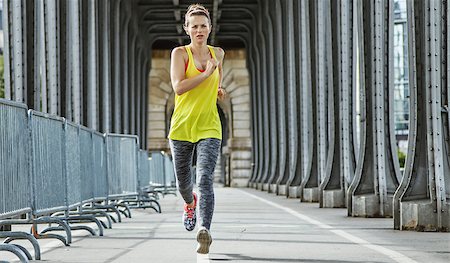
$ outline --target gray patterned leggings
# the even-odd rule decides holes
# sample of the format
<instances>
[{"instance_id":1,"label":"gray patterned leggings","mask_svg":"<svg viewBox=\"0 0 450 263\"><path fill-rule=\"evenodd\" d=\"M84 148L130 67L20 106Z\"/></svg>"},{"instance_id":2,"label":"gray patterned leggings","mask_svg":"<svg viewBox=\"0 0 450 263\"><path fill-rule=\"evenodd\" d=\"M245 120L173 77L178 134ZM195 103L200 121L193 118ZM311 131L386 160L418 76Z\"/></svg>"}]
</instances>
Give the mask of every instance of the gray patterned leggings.
<instances>
[{"instance_id":1,"label":"gray patterned leggings","mask_svg":"<svg viewBox=\"0 0 450 263\"><path fill-rule=\"evenodd\" d=\"M175 172L178 182L179 191L185 202L189 204L193 202L193 197L192 193L193 189L193 183L191 175L192 160L195 147L197 152L196 159L196 171L198 180L199 196L198 205L200 213L200 225L203 226L209 230L214 210L214 196L213 183L214 171L220 148L221 140L213 138L209 138L207 139L203 139L195 143L184 141L170 140L170 146L172 154Z\"/></svg>"}]
</instances>

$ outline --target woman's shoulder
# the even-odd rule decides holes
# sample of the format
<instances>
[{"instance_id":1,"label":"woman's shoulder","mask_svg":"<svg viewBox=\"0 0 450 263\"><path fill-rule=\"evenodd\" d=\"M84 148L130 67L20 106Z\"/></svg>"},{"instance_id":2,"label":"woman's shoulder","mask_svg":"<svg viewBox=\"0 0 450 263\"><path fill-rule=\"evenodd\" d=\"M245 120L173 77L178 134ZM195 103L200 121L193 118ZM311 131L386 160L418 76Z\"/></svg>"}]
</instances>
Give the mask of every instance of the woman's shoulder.
<instances>
[{"instance_id":1,"label":"woman's shoulder","mask_svg":"<svg viewBox=\"0 0 450 263\"><path fill-rule=\"evenodd\" d=\"M181 46L174 48L172 51L172 57L175 56L181 56L185 58L189 57L188 56L185 46Z\"/></svg>"},{"instance_id":2,"label":"woman's shoulder","mask_svg":"<svg viewBox=\"0 0 450 263\"><path fill-rule=\"evenodd\" d=\"M223 59L225 54L224 50L220 47L213 47L215 53L218 60L222 60Z\"/></svg>"}]
</instances>

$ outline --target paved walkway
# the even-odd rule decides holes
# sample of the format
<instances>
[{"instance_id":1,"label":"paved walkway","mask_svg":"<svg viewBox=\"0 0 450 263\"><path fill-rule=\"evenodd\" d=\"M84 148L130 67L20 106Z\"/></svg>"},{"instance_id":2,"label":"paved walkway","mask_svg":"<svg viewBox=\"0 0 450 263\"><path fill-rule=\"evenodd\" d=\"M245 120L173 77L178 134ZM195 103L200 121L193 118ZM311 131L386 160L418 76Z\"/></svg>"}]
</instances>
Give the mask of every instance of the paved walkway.
<instances>
[{"instance_id":1,"label":"paved walkway","mask_svg":"<svg viewBox=\"0 0 450 263\"><path fill-rule=\"evenodd\" d=\"M43 262L81 262L85 263L104 262L124 263L145 262L160 263L197 262L253 262L257 263L274 262L336 262L340 263L361 262L381 263L388 262L402 262L406 263L423 262L450 262L450 233L424 233L396 231L392 229L393 219L348 218L345 209L319 209L317 204L300 203L298 199L290 199L250 189L216 188L216 211L213 221L212 231L214 240L209 255L203 256L195 254L195 232L186 232L181 223L181 214L182 204L181 197L167 196L161 200L163 214L158 214L149 210L133 210L133 219L124 219L122 223L112 225L113 229L105 230L105 236L101 237L88 236L79 231L74 234L74 241L70 247L64 247L57 241L41 240ZM10 255L0 254L1 259Z\"/></svg>"}]
</instances>

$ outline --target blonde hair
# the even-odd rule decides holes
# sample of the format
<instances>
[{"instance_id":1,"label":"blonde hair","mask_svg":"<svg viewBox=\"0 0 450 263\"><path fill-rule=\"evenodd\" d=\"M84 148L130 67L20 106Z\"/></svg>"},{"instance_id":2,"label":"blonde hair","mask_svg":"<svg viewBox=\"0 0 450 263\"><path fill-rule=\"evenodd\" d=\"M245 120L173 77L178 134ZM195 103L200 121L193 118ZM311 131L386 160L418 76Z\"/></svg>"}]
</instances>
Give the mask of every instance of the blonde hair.
<instances>
[{"instance_id":1,"label":"blonde hair","mask_svg":"<svg viewBox=\"0 0 450 263\"><path fill-rule=\"evenodd\" d=\"M188 8L186 13L185 16L185 21L184 26L188 27L188 21L189 17L194 16L203 16L207 17L209 22L211 23L210 15L209 12L203 5L199 4L191 4Z\"/></svg>"}]
</instances>

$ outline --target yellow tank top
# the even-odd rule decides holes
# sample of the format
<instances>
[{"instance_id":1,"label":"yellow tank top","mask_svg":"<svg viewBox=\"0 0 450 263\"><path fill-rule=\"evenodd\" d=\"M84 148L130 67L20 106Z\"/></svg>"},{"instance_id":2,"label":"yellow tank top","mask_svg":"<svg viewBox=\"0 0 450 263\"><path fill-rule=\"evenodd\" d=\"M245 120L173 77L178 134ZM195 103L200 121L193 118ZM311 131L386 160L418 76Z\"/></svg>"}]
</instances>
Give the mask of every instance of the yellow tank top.
<instances>
[{"instance_id":1,"label":"yellow tank top","mask_svg":"<svg viewBox=\"0 0 450 263\"><path fill-rule=\"evenodd\" d=\"M213 138L222 139L222 133L221 124L216 104L217 100L218 87L219 83L219 71L217 67L216 70L205 80L197 86L189 91L181 95L175 94L175 106L171 121L171 126L168 138L175 140L188 141L194 143L202 139ZM192 53L189 47L185 46L188 56L188 62L186 70L186 78L191 78L202 73L196 68ZM217 59L213 47L208 46L213 59Z\"/></svg>"}]
</instances>

